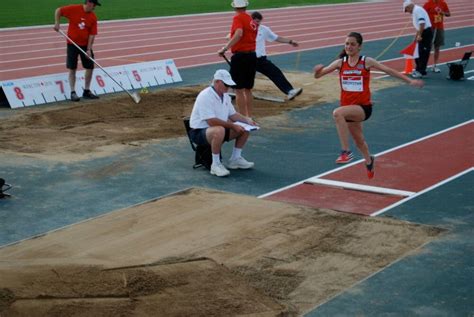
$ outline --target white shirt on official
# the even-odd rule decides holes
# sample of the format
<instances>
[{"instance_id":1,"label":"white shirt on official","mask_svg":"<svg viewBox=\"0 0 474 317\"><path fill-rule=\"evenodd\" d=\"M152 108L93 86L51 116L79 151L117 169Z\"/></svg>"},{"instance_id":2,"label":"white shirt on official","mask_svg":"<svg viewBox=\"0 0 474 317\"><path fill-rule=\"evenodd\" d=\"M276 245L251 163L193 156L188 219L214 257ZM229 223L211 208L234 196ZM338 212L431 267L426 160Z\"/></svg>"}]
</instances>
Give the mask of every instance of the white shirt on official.
<instances>
[{"instance_id":1,"label":"white shirt on official","mask_svg":"<svg viewBox=\"0 0 474 317\"><path fill-rule=\"evenodd\" d=\"M425 9L421 6L415 5L413 9L412 15L412 19L414 27L418 32L420 29L420 24L425 24L424 29L430 28L432 26L430 21L429 16Z\"/></svg>"},{"instance_id":2,"label":"white shirt on official","mask_svg":"<svg viewBox=\"0 0 474 317\"><path fill-rule=\"evenodd\" d=\"M266 52L265 41L272 42L274 42L278 37L278 35L273 32L270 28L264 25L260 24L259 26L257 35L256 40L256 52L257 58L263 56L267 56Z\"/></svg>"},{"instance_id":3,"label":"white shirt on official","mask_svg":"<svg viewBox=\"0 0 474 317\"><path fill-rule=\"evenodd\" d=\"M224 94L222 99L216 92L212 86L210 86L201 91L198 95L194 104L190 119L190 127L194 129L200 129L209 127L207 120L213 118L217 118L227 122L229 117L236 113L236 111L231 101L231 97L226 93Z\"/></svg>"}]
</instances>

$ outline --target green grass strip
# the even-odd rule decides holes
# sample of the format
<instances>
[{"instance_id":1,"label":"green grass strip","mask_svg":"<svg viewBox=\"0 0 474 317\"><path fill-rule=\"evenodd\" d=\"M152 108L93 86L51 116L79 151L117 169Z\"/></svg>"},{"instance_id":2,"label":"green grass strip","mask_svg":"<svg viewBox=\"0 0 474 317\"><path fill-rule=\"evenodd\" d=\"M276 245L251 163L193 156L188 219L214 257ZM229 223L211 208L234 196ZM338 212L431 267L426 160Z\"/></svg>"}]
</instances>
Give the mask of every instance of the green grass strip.
<instances>
[{"instance_id":1,"label":"green grass strip","mask_svg":"<svg viewBox=\"0 0 474 317\"><path fill-rule=\"evenodd\" d=\"M109 20L164 16L217 12L232 11L230 4L232 0L173 0L169 1L161 0L100 0L102 6L97 7L95 11L100 21ZM53 25L54 21L54 12L57 7L72 4L82 3L81 1L47 0L17 0L13 1L3 1L0 13L0 28L11 27L39 25ZM309 5L339 3L358 2L361 0L250 0L249 11L257 9Z\"/></svg>"}]
</instances>

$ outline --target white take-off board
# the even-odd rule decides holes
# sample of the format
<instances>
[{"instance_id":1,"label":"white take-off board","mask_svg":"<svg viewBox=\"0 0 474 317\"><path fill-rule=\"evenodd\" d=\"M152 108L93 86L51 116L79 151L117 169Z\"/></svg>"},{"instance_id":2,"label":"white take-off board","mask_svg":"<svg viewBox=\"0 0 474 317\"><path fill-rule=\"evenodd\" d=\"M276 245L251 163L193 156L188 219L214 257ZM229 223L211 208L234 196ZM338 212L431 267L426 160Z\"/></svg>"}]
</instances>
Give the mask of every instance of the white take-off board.
<instances>
[{"instance_id":1,"label":"white take-off board","mask_svg":"<svg viewBox=\"0 0 474 317\"><path fill-rule=\"evenodd\" d=\"M18 108L48 103L62 101L70 98L70 89L68 77L68 73L62 73L52 75L31 77L4 81L0 82L0 86L3 90L7 98L11 108ZM105 71L126 89L133 90L174 83L183 81L172 59L167 60L163 60L108 67L104 67ZM97 67L94 70L91 83L91 90L98 95L123 91L121 87L114 82L104 71ZM82 96L84 84L84 78L85 70L76 72L76 91L78 96Z\"/></svg>"}]
</instances>

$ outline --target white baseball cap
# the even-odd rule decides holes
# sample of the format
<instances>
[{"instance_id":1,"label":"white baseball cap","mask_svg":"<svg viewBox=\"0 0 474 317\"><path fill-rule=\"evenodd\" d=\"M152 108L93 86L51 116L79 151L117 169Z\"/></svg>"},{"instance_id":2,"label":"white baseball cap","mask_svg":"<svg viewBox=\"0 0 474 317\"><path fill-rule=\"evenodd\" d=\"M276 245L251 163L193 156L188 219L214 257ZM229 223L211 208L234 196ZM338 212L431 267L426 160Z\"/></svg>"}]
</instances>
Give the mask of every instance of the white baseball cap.
<instances>
[{"instance_id":1,"label":"white baseball cap","mask_svg":"<svg viewBox=\"0 0 474 317\"><path fill-rule=\"evenodd\" d=\"M232 7L237 8L244 8L248 6L249 4L250 3L246 0L233 0L231 4Z\"/></svg>"},{"instance_id":2,"label":"white baseball cap","mask_svg":"<svg viewBox=\"0 0 474 317\"><path fill-rule=\"evenodd\" d=\"M214 75L214 80L219 80L223 81L226 85L231 86L235 86L236 84L232 79L231 75L230 74L227 70L221 69L220 69L216 71Z\"/></svg>"},{"instance_id":3,"label":"white baseball cap","mask_svg":"<svg viewBox=\"0 0 474 317\"><path fill-rule=\"evenodd\" d=\"M403 7L402 12L405 12L407 6L409 6L409 5L414 3L410 0L405 0L403 3Z\"/></svg>"}]
</instances>

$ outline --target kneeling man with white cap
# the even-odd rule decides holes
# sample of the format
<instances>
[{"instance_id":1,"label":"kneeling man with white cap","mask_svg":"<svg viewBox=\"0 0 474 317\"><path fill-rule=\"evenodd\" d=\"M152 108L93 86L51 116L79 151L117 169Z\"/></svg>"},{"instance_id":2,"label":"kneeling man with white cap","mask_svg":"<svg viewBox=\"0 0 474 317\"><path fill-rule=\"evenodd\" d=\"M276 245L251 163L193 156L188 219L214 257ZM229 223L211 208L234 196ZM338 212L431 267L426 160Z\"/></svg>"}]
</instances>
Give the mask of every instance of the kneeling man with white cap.
<instances>
[{"instance_id":1,"label":"kneeling man with white cap","mask_svg":"<svg viewBox=\"0 0 474 317\"><path fill-rule=\"evenodd\" d=\"M234 123L238 121L252 125L257 125L253 120L237 112L232 104L230 96L227 94L229 87L236 85L228 71L221 69L215 72L211 86L206 88L200 92L194 104L190 119L190 124L191 130L189 134L192 141L199 145L211 145L212 155L212 162L210 173L217 176L228 176L230 173L222 163L220 159L221 148L223 143L235 139L235 143L232 154L227 166L230 169L248 169L254 166L254 162L249 162L242 157L241 153L249 137L249 133L243 126Z\"/></svg>"}]
</instances>

